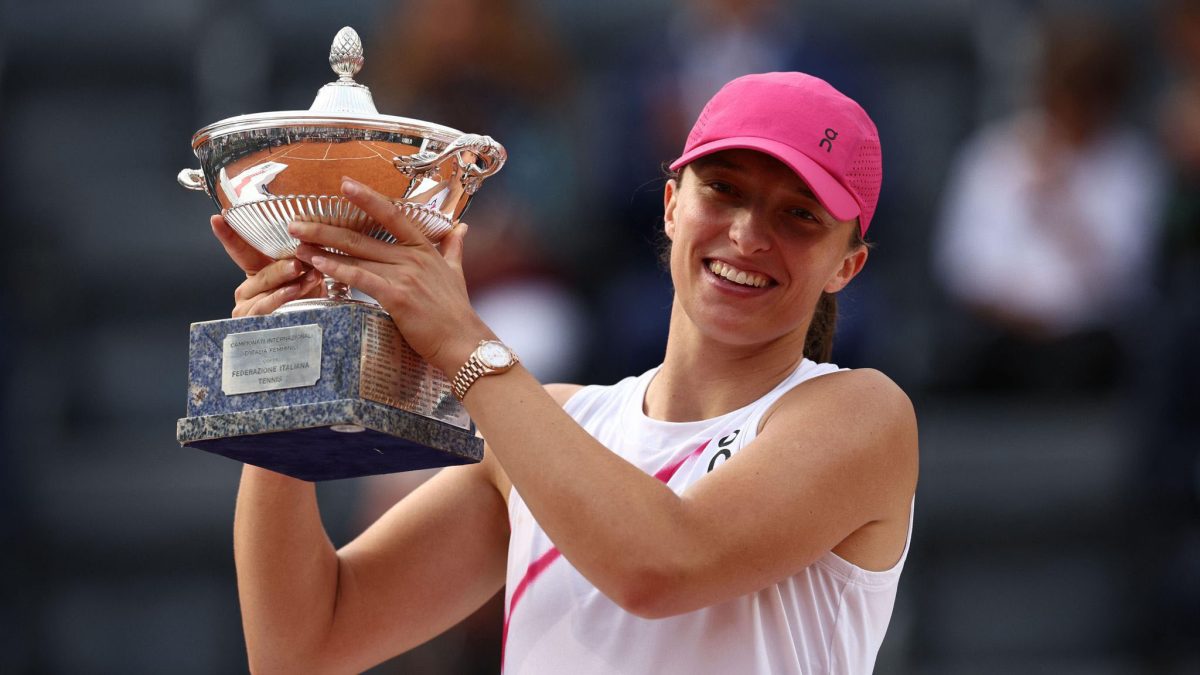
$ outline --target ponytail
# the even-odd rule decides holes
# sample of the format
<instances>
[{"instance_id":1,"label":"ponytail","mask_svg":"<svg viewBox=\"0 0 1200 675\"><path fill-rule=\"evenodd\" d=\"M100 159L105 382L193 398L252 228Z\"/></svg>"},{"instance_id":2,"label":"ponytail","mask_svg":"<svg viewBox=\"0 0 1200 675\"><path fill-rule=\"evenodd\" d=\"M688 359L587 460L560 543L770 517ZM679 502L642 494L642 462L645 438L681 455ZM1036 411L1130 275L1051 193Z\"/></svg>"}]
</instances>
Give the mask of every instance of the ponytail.
<instances>
[{"instance_id":1,"label":"ponytail","mask_svg":"<svg viewBox=\"0 0 1200 675\"><path fill-rule=\"evenodd\" d=\"M838 311L836 294L823 292L819 298L805 338L803 356L818 363L832 362L833 343L837 320ZM852 239L850 243L851 248L864 247L868 249L873 248L873 244L866 241L858 228L854 228Z\"/></svg>"},{"instance_id":2,"label":"ponytail","mask_svg":"<svg viewBox=\"0 0 1200 675\"><path fill-rule=\"evenodd\" d=\"M822 293L817 304L805 338L803 354L806 358L819 363L823 363L832 361L833 340L835 331L837 315L837 298L835 294L829 293Z\"/></svg>"}]
</instances>

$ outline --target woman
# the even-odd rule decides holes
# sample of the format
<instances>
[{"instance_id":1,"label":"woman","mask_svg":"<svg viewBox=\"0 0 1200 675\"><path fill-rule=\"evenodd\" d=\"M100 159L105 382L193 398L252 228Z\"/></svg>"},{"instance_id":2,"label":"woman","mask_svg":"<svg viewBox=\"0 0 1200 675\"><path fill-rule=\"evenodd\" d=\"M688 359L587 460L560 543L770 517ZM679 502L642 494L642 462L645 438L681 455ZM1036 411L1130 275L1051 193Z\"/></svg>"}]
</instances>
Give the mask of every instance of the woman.
<instances>
[{"instance_id":1,"label":"woman","mask_svg":"<svg viewBox=\"0 0 1200 675\"><path fill-rule=\"evenodd\" d=\"M293 223L300 261L376 297L417 352L455 379L465 405L488 444L483 463L443 470L345 547L335 552L321 526L313 485L248 465L243 472L235 524L235 550L247 646L255 672L357 672L431 638L470 613L507 583L504 668L506 673L869 673L887 625L908 541L917 471L916 423L908 398L875 370L844 370L803 357L815 312L860 271L869 254L862 238L873 214L881 178L876 128L858 105L819 79L792 72L739 77L720 91L702 111L663 195L675 295L665 359L659 368L609 387L540 386L500 345L478 345L496 338L470 307L460 268L466 225L459 225L436 250L381 196L348 179L344 194L395 233L399 245L386 245L339 228L310 223ZM216 217L213 229L250 276L237 292L235 314L267 312L317 283L296 261L269 262L254 254Z\"/></svg>"}]
</instances>

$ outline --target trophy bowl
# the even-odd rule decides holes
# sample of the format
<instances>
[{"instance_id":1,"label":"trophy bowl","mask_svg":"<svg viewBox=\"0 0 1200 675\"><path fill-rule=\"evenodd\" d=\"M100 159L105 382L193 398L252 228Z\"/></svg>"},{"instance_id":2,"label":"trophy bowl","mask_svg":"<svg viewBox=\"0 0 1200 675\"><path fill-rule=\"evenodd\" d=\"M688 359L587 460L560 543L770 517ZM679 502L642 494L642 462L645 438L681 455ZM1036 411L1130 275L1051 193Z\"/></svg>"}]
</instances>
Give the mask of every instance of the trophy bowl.
<instances>
[{"instance_id":1,"label":"trophy bowl","mask_svg":"<svg viewBox=\"0 0 1200 675\"><path fill-rule=\"evenodd\" d=\"M322 87L309 110L269 112L232 117L204 127L193 135L192 146L201 168L181 170L177 181L186 188L207 192L232 228L247 242L274 260L293 256L299 243L286 230L292 220L314 221L353 229L390 244L394 239L390 233L339 193L343 177L352 177L393 200L399 210L432 241L438 242L462 216L482 181L497 172L506 160L506 150L492 138L414 119L378 114L368 88L352 80L363 64L361 40L352 28L344 27L335 37L328 62L340 78ZM329 300L349 300L349 290L326 278Z\"/></svg>"},{"instance_id":2,"label":"trophy bowl","mask_svg":"<svg viewBox=\"0 0 1200 675\"><path fill-rule=\"evenodd\" d=\"M177 421L176 438L182 444L305 480L328 480L481 461L484 448L465 409L452 393L451 380L412 350L385 311L376 303L352 299L349 287L326 276L326 298L293 300L270 314L192 323L189 332L187 416ZM359 36L348 26L336 35L328 61L339 78L321 88L309 110L270 112L232 117L200 129L191 140L201 168L181 170L177 180L185 187L207 193L233 229L246 241L271 259L292 258L299 243L286 230L293 220L314 221L351 229L392 244L393 234L340 194L343 177L352 177L391 199L399 213L437 243L463 214L483 180L496 173L506 161L506 150L491 138L421 121L377 113L369 90L352 79L364 63Z\"/></svg>"}]
</instances>

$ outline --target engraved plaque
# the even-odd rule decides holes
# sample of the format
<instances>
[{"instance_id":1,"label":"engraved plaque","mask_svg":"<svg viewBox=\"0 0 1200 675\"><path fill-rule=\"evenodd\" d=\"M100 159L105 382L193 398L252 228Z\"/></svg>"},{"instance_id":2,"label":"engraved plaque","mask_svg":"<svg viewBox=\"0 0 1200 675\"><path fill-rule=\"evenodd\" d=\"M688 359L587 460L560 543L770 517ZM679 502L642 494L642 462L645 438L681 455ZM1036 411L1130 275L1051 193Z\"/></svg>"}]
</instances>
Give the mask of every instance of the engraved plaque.
<instances>
[{"instance_id":1,"label":"engraved plaque","mask_svg":"<svg viewBox=\"0 0 1200 675\"><path fill-rule=\"evenodd\" d=\"M314 324L229 334L223 339L222 390L227 395L240 394L308 386L315 384L320 379L322 346L321 326Z\"/></svg>"},{"instance_id":2,"label":"engraved plaque","mask_svg":"<svg viewBox=\"0 0 1200 675\"><path fill-rule=\"evenodd\" d=\"M465 430L470 430L470 420L465 410L453 395L450 382L441 371L424 361L401 336L394 323L387 316L365 315L363 321L360 396L366 399L442 421Z\"/></svg>"}]
</instances>

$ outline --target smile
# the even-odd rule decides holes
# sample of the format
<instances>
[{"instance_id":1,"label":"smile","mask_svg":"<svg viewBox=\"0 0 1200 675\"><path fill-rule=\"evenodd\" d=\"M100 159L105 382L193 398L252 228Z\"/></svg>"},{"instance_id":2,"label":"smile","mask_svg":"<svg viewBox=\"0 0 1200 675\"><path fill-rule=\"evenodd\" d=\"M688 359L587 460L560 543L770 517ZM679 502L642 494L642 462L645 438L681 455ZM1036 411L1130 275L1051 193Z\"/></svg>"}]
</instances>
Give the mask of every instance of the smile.
<instances>
[{"instance_id":1,"label":"smile","mask_svg":"<svg viewBox=\"0 0 1200 675\"><path fill-rule=\"evenodd\" d=\"M723 262L715 260L708 260L707 265L708 269L717 276L736 284L756 288L762 288L771 284L771 279L763 275L757 273L744 271Z\"/></svg>"}]
</instances>

